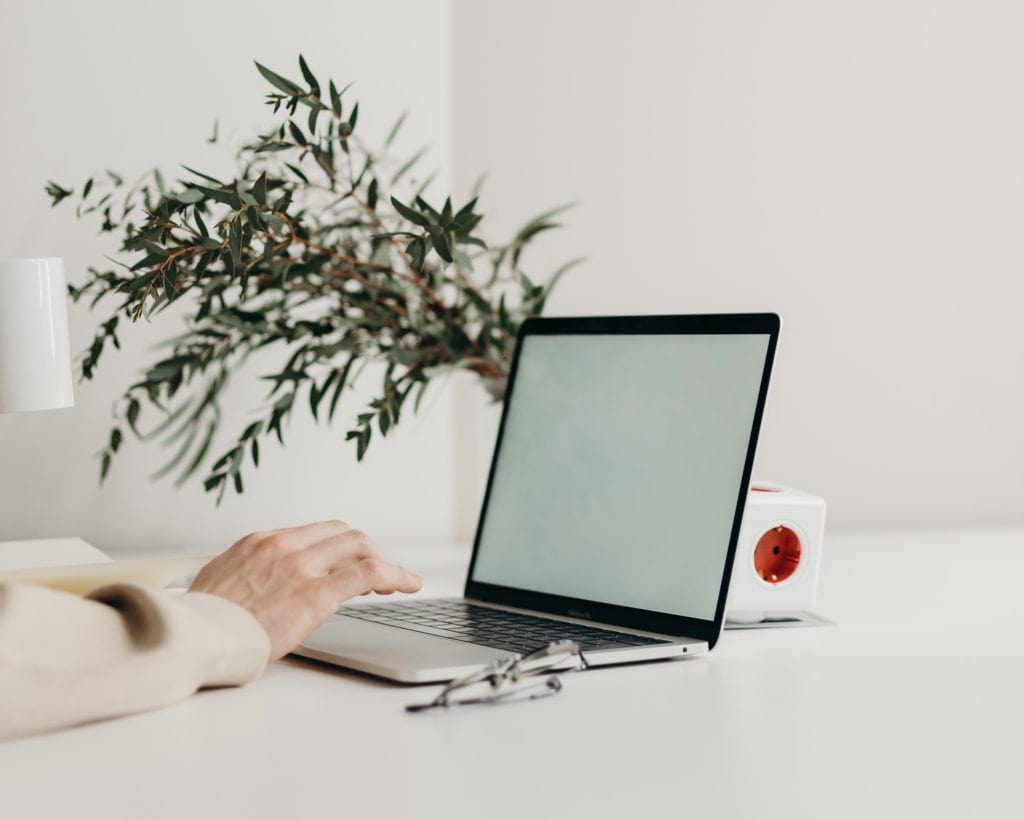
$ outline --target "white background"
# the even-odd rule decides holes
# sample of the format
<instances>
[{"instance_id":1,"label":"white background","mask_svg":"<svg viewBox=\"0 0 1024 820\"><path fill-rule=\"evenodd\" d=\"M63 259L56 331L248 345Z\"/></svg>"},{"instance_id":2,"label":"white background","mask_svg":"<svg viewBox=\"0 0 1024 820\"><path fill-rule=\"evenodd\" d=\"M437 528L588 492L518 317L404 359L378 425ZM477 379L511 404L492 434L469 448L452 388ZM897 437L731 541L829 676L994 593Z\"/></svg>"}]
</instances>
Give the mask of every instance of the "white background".
<instances>
[{"instance_id":1,"label":"white background","mask_svg":"<svg viewBox=\"0 0 1024 820\"><path fill-rule=\"evenodd\" d=\"M580 253L590 260L562 282L549 313L777 310L786 320L756 473L826 496L832 529L1023 522L1024 372L1024 230L1023 6L1010 2L536 2L270 2L162 4L118 1L85 4L9 2L0 7L0 70L4 78L0 257L63 255L71 275L113 251L65 207L52 212L40 189L47 178L70 183L110 166L134 174L156 163L225 168L226 149L204 143L217 116L230 145L266 121L253 57L291 74L300 49L319 73L357 82L361 129L382 134L401 110L411 108L405 149L429 142L441 192L452 179L461 194L483 169L492 171L482 204L494 238L547 205L577 200L563 233L549 235L531 258L539 270ZM419 419L407 418L393 440L375 443L362 466L342 438L353 402L331 432L297 417L284 450L269 445L245 495L216 509L197 484L181 490L145 479L164 455L151 446L128 446L103 490L97 489L95 453L103 444L112 399L152 354L145 348L171 331L160 324L125 336L127 350L103 363L98 380L78 388L75 410L0 418L0 538L78 534L106 548L219 549L244 531L328 516L347 516L384 541L443 541L472 531L493 417L469 382L432 392ZM72 345L84 348L96 317L75 308ZM256 395L237 395L232 406L239 414Z\"/></svg>"}]
</instances>

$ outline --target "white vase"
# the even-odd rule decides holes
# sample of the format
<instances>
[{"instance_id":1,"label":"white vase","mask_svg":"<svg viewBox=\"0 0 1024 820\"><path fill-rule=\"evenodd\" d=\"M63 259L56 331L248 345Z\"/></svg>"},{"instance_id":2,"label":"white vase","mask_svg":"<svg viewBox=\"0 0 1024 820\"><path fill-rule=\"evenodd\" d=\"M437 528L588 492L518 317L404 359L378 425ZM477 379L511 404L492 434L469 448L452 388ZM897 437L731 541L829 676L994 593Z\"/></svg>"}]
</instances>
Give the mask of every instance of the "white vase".
<instances>
[{"instance_id":1,"label":"white vase","mask_svg":"<svg viewBox=\"0 0 1024 820\"><path fill-rule=\"evenodd\" d=\"M58 258L0 260L0 413L27 411L69 407L74 405L67 314L67 297L63 261Z\"/></svg>"}]
</instances>

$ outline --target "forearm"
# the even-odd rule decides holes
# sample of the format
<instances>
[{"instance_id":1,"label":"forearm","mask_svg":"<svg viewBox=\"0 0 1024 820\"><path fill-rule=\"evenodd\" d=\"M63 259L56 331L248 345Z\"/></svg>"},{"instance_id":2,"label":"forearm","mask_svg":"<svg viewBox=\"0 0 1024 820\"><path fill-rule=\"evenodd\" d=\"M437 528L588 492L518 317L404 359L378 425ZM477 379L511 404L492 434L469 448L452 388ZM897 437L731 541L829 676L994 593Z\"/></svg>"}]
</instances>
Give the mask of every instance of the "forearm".
<instances>
[{"instance_id":1,"label":"forearm","mask_svg":"<svg viewBox=\"0 0 1024 820\"><path fill-rule=\"evenodd\" d=\"M243 684L260 676L271 648L265 631L246 610L219 597L197 593L179 595L128 584L104 587L84 599L34 586L0 585L0 740L164 706L182 699L205 686Z\"/></svg>"}]
</instances>

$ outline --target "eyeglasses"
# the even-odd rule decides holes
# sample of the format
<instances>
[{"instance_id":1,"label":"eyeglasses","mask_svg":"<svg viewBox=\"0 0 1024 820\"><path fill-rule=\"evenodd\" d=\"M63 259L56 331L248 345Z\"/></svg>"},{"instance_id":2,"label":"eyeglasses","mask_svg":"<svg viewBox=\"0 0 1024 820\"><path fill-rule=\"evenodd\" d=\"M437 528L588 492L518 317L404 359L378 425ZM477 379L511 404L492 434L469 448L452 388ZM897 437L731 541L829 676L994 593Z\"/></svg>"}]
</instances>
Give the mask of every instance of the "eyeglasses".
<instances>
[{"instance_id":1,"label":"eyeglasses","mask_svg":"<svg viewBox=\"0 0 1024 820\"><path fill-rule=\"evenodd\" d=\"M471 674L449 683L432 702L408 705L406 711L418 712L440 707L446 708L462 705L489 704L538 699L556 694L563 688L559 677L552 671L567 672L586 669L589 665L578 644L568 639L554 642L525 656L505 658L490 664Z\"/></svg>"}]
</instances>

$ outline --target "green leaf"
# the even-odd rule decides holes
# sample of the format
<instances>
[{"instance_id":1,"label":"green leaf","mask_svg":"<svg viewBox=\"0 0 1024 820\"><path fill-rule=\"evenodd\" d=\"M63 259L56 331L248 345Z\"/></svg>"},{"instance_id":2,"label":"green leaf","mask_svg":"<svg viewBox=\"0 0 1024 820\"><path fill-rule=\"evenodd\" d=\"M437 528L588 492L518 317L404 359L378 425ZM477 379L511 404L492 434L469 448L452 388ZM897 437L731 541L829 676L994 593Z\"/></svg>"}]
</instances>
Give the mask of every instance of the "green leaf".
<instances>
[{"instance_id":1,"label":"green leaf","mask_svg":"<svg viewBox=\"0 0 1024 820\"><path fill-rule=\"evenodd\" d=\"M56 205L64 199L73 194L73 189L65 189L53 181L49 181L45 187L45 192L52 198L51 207Z\"/></svg>"},{"instance_id":2,"label":"green leaf","mask_svg":"<svg viewBox=\"0 0 1024 820\"><path fill-rule=\"evenodd\" d=\"M394 124L385 140L384 147L389 148L395 140L407 117L408 113L407 111L402 113Z\"/></svg>"},{"instance_id":3,"label":"green leaf","mask_svg":"<svg viewBox=\"0 0 1024 820\"><path fill-rule=\"evenodd\" d=\"M426 391L429 381L426 380L420 383L414 402L414 413L418 411L421 403Z\"/></svg>"},{"instance_id":4,"label":"green leaf","mask_svg":"<svg viewBox=\"0 0 1024 820\"><path fill-rule=\"evenodd\" d=\"M244 188L242 180L239 180L235 186L238 197L242 203L249 206L253 206L257 205L257 201L248 190Z\"/></svg>"},{"instance_id":5,"label":"green leaf","mask_svg":"<svg viewBox=\"0 0 1024 820\"><path fill-rule=\"evenodd\" d=\"M457 221L471 215L478 201L478 197L474 196L471 200L464 205L455 215L454 219Z\"/></svg>"},{"instance_id":6,"label":"green leaf","mask_svg":"<svg viewBox=\"0 0 1024 820\"><path fill-rule=\"evenodd\" d=\"M192 460L176 481L175 485L180 488L197 470L205 458L213 440L217 427L216 417L208 424L206 433Z\"/></svg>"},{"instance_id":7,"label":"green leaf","mask_svg":"<svg viewBox=\"0 0 1024 820\"><path fill-rule=\"evenodd\" d=\"M267 184L266 173L265 171L257 178L252 190L252 194L256 201L261 205L266 205L267 199Z\"/></svg>"},{"instance_id":8,"label":"green leaf","mask_svg":"<svg viewBox=\"0 0 1024 820\"><path fill-rule=\"evenodd\" d=\"M561 227L559 223L544 222L534 224L524 229L517 235L511 256L511 260L513 267L517 266L522 252L527 242L540 233L549 230Z\"/></svg>"},{"instance_id":9,"label":"green leaf","mask_svg":"<svg viewBox=\"0 0 1024 820\"><path fill-rule=\"evenodd\" d=\"M123 440L123 435L120 429L115 427L112 430L110 434L110 439L109 446L111 451L115 453L117 452Z\"/></svg>"},{"instance_id":10,"label":"green leaf","mask_svg":"<svg viewBox=\"0 0 1024 820\"><path fill-rule=\"evenodd\" d=\"M444 233L439 232L431 234L431 241L434 248L444 261L451 263L453 259L450 246Z\"/></svg>"},{"instance_id":11,"label":"green leaf","mask_svg":"<svg viewBox=\"0 0 1024 820\"><path fill-rule=\"evenodd\" d=\"M470 196L475 200L480 194L484 184L488 176L486 172L479 175L470 188Z\"/></svg>"},{"instance_id":12,"label":"green leaf","mask_svg":"<svg viewBox=\"0 0 1024 820\"><path fill-rule=\"evenodd\" d=\"M280 444L284 444L281 426L281 422L286 412L276 408L268 425L268 433L273 432L276 436Z\"/></svg>"},{"instance_id":13,"label":"green leaf","mask_svg":"<svg viewBox=\"0 0 1024 820\"><path fill-rule=\"evenodd\" d=\"M204 198L203 193L199 190L195 188L187 188L183 191L175 193L171 195L179 202L186 204L194 204L200 201Z\"/></svg>"},{"instance_id":14,"label":"green leaf","mask_svg":"<svg viewBox=\"0 0 1024 820\"><path fill-rule=\"evenodd\" d=\"M100 482L103 483L109 471L111 464L111 454L108 452L103 455L101 464L100 477Z\"/></svg>"},{"instance_id":15,"label":"green leaf","mask_svg":"<svg viewBox=\"0 0 1024 820\"><path fill-rule=\"evenodd\" d=\"M285 213L291 204L293 194L291 190L286 190L282 196L272 205L272 210L281 213Z\"/></svg>"},{"instance_id":16,"label":"green leaf","mask_svg":"<svg viewBox=\"0 0 1024 820\"><path fill-rule=\"evenodd\" d=\"M416 238L407 245L405 250L410 259L412 266L417 269L422 268L425 260L426 248L426 244L422 238Z\"/></svg>"},{"instance_id":17,"label":"green leaf","mask_svg":"<svg viewBox=\"0 0 1024 820\"><path fill-rule=\"evenodd\" d=\"M469 236L483 219L483 215L479 214L466 214L461 216L457 215L452 224L456 231L462 241L472 242L486 248L486 243L476 237Z\"/></svg>"},{"instance_id":18,"label":"green leaf","mask_svg":"<svg viewBox=\"0 0 1024 820\"><path fill-rule=\"evenodd\" d=\"M199 185L195 183L189 183L190 187L193 187L202 192L209 198L227 205L234 207L236 194L231 191L220 190Z\"/></svg>"},{"instance_id":19,"label":"green leaf","mask_svg":"<svg viewBox=\"0 0 1024 820\"><path fill-rule=\"evenodd\" d=\"M319 403L322 398L322 393L315 380L311 380L309 392L309 403L310 409L315 421L319 422L318 413L318 409Z\"/></svg>"},{"instance_id":20,"label":"green leaf","mask_svg":"<svg viewBox=\"0 0 1024 820\"><path fill-rule=\"evenodd\" d=\"M172 300L175 296L179 271L177 265L172 262L164 272L163 276L163 280L165 295L168 300Z\"/></svg>"},{"instance_id":21,"label":"green leaf","mask_svg":"<svg viewBox=\"0 0 1024 820\"><path fill-rule=\"evenodd\" d=\"M545 229L551 225L551 219L556 216L574 207L576 203L566 203L539 214L532 219L524 226L520 230L516 235L514 241L522 241L537 232L536 228L543 225Z\"/></svg>"},{"instance_id":22,"label":"green leaf","mask_svg":"<svg viewBox=\"0 0 1024 820\"><path fill-rule=\"evenodd\" d=\"M392 195L391 200L392 205L401 216L417 225L424 227L428 227L432 224L429 218L406 205Z\"/></svg>"},{"instance_id":23,"label":"green leaf","mask_svg":"<svg viewBox=\"0 0 1024 820\"><path fill-rule=\"evenodd\" d=\"M355 359L355 355L349 357L338 378L329 407L328 420L332 421L338 403L343 390L347 383L348 376Z\"/></svg>"},{"instance_id":24,"label":"green leaf","mask_svg":"<svg viewBox=\"0 0 1024 820\"><path fill-rule=\"evenodd\" d=\"M229 250L233 264L237 267L241 261L241 230L237 221L232 223L229 232Z\"/></svg>"},{"instance_id":25,"label":"green leaf","mask_svg":"<svg viewBox=\"0 0 1024 820\"><path fill-rule=\"evenodd\" d=\"M274 409L287 413L290 409L294 401L295 396L294 392L282 394L275 402Z\"/></svg>"},{"instance_id":26,"label":"green leaf","mask_svg":"<svg viewBox=\"0 0 1024 820\"><path fill-rule=\"evenodd\" d=\"M358 116L359 106L358 101L354 106L348 120L348 124L350 132L354 131Z\"/></svg>"},{"instance_id":27,"label":"green leaf","mask_svg":"<svg viewBox=\"0 0 1024 820\"><path fill-rule=\"evenodd\" d=\"M304 78L309 85L313 95L319 97L320 95L320 87L318 82L308 66L307 62L301 54L299 56L299 61L300 69Z\"/></svg>"},{"instance_id":28,"label":"green leaf","mask_svg":"<svg viewBox=\"0 0 1024 820\"><path fill-rule=\"evenodd\" d=\"M376 210L376 206L378 201L378 180L373 177L369 185L367 193L367 203L371 210Z\"/></svg>"},{"instance_id":29,"label":"green leaf","mask_svg":"<svg viewBox=\"0 0 1024 820\"><path fill-rule=\"evenodd\" d=\"M207 227L202 217L200 210L197 207L193 212L194 218L200 233L205 238L209 238L209 233Z\"/></svg>"},{"instance_id":30,"label":"green leaf","mask_svg":"<svg viewBox=\"0 0 1024 820\"><path fill-rule=\"evenodd\" d=\"M261 431L263 425L263 421L256 421L247 426L240 439L244 441L254 437Z\"/></svg>"},{"instance_id":31,"label":"green leaf","mask_svg":"<svg viewBox=\"0 0 1024 820\"><path fill-rule=\"evenodd\" d=\"M220 457L212 466L212 470L216 471L227 465L233 459L235 451L234 448Z\"/></svg>"},{"instance_id":32,"label":"green leaf","mask_svg":"<svg viewBox=\"0 0 1024 820\"><path fill-rule=\"evenodd\" d=\"M293 82L275 73L258 62L254 61L257 68L262 75L266 79L275 87L289 95L300 95L303 93L301 88Z\"/></svg>"},{"instance_id":33,"label":"green leaf","mask_svg":"<svg viewBox=\"0 0 1024 820\"><path fill-rule=\"evenodd\" d=\"M320 402L327 393L331 385L338 376L338 371L332 370L319 388L314 381L312 381L309 395L311 412L315 420L319 421L318 411Z\"/></svg>"},{"instance_id":34,"label":"green leaf","mask_svg":"<svg viewBox=\"0 0 1024 820\"><path fill-rule=\"evenodd\" d=\"M367 426L362 429L357 439L357 461L361 461L367 449L372 433L371 428Z\"/></svg>"},{"instance_id":35,"label":"green leaf","mask_svg":"<svg viewBox=\"0 0 1024 820\"><path fill-rule=\"evenodd\" d=\"M426 146L418 151L397 170L392 177L391 182L392 185L396 184L422 157L426 152Z\"/></svg>"},{"instance_id":36,"label":"green leaf","mask_svg":"<svg viewBox=\"0 0 1024 820\"><path fill-rule=\"evenodd\" d=\"M294 140L301 146L306 146L308 143L300 128L290 119L288 123L289 130Z\"/></svg>"},{"instance_id":37,"label":"green leaf","mask_svg":"<svg viewBox=\"0 0 1024 820\"><path fill-rule=\"evenodd\" d=\"M301 169L294 165L289 163L285 163L286 167L294 173L300 179L307 184L309 184L308 178ZM279 211L282 210L280 203L274 209Z\"/></svg>"},{"instance_id":38,"label":"green leaf","mask_svg":"<svg viewBox=\"0 0 1024 820\"><path fill-rule=\"evenodd\" d=\"M138 438L140 435L137 426L137 422L141 408L140 402L136 399L132 398L129 403L126 414L126 419L130 428Z\"/></svg>"},{"instance_id":39,"label":"green leaf","mask_svg":"<svg viewBox=\"0 0 1024 820\"><path fill-rule=\"evenodd\" d=\"M167 414L166 418L153 430L144 436L147 440L151 440L161 435L173 426L176 421L193 405L193 400L189 399L183 403L173 411Z\"/></svg>"},{"instance_id":40,"label":"green leaf","mask_svg":"<svg viewBox=\"0 0 1024 820\"><path fill-rule=\"evenodd\" d=\"M167 256L166 252L161 251L149 254L131 266L130 271L134 272L141 269L150 267L163 261ZM138 284L141 280L137 279L131 285L140 287L148 283L148 280Z\"/></svg>"},{"instance_id":41,"label":"green leaf","mask_svg":"<svg viewBox=\"0 0 1024 820\"><path fill-rule=\"evenodd\" d=\"M441 221L441 213L434 208L421 196L417 195L414 201L415 205L422 211L426 213L430 217L432 221L436 223Z\"/></svg>"},{"instance_id":42,"label":"green leaf","mask_svg":"<svg viewBox=\"0 0 1024 820\"><path fill-rule=\"evenodd\" d=\"M224 183L213 177L192 168L183 164L180 166L193 175L200 177L219 186L223 186Z\"/></svg>"},{"instance_id":43,"label":"green leaf","mask_svg":"<svg viewBox=\"0 0 1024 820\"><path fill-rule=\"evenodd\" d=\"M335 115L340 119L342 112L342 105L340 96L332 79L329 84L329 90L332 109Z\"/></svg>"}]
</instances>

